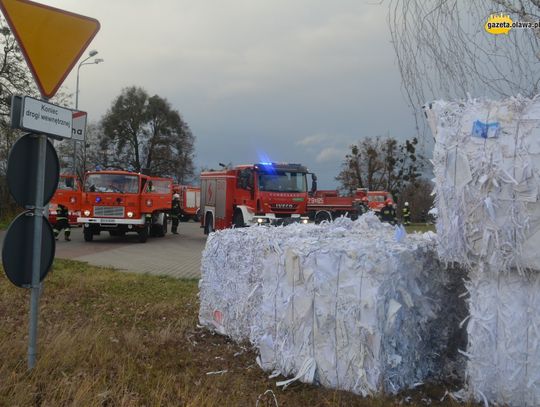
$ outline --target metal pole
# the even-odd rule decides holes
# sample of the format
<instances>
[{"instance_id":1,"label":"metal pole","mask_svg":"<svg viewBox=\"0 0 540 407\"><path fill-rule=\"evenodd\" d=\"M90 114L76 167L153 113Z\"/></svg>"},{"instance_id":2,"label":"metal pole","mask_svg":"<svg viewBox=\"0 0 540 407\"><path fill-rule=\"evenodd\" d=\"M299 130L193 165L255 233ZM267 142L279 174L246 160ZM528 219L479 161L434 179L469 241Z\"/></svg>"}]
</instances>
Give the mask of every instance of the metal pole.
<instances>
[{"instance_id":1,"label":"metal pole","mask_svg":"<svg viewBox=\"0 0 540 407\"><path fill-rule=\"evenodd\" d=\"M83 63L86 59L79 64L77 69L76 86L76 94L75 109L78 110L78 104L79 86L79 76L80 68Z\"/></svg>"},{"instance_id":2,"label":"metal pole","mask_svg":"<svg viewBox=\"0 0 540 407\"><path fill-rule=\"evenodd\" d=\"M78 110L79 85L79 76L80 68L84 61L85 61L89 58L87 58L81 62L78 66L77 70L76 83L76 91L75 110ZM77 174L76 163L77 162L76 157L76 150L77 142L74 138L73 143L73 174L75 175Z\"/></svg>"},{"instance_id":3,"label":"metal pole","mask_svg":"<svg viewBox=\"0 0 540 407\"><path fill-rule=\"evenodd\" d=\"M36 189L36 201L33 209L34 223L34 230L33 245L31 295L30 310L29 333L28 358L28 367L30 370L34 368L36 360L37 351L36 347L37 339L39 301L41 285L40 282L41 273L42 225L44 192L45 174L46 150L46 145L47 139L45 135L37 135L38 139L37 176Z\"/></svg>"}]
</instances>

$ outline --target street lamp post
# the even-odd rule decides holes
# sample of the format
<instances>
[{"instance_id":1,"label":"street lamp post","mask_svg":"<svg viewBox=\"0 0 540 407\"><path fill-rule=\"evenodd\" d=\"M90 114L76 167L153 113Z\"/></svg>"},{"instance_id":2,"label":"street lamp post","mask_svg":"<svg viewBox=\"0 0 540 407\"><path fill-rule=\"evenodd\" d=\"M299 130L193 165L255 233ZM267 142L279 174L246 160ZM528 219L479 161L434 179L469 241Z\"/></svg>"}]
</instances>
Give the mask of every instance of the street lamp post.
<instances>
[{"instance_id":1,"label":"street lamp post","mask_svg":"<svg viewBox=\"0 0 540 407\"><path fill-rule=\"evenodd\" d=\"M78 110L79 86L79 74L81 66L85 65L89 65L98 64L105 61L103 59L97 58L90 62L85 62L98 54L98 50L93 50L89 52L89 56L80 62L77 69L76 85L75 104L75 109ZM85 171L86 159L86 131L84 132L83 149L83 176ZM73 167L74 175L76 172L76 145L77 141L73 140L74 145L73 146Z\"/></svg>"}]
</instances>

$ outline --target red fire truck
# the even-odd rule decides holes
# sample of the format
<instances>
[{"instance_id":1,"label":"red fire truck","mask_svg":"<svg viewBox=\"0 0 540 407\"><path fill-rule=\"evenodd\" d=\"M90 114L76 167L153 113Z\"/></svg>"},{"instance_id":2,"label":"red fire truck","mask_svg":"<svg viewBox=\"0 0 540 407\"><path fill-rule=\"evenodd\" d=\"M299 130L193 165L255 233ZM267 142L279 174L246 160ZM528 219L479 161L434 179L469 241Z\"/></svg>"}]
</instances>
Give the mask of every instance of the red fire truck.
<instances>
[{"instance_id":1,"label":"red fire truck","mask_svg":"<svg viewBox=\"0 0 540 407\"><path fill-rule=\"evenodd\" d=\"M246 226L265 223L276 224L297 221L307 222L307 180L308 168L299 164L271 163L259 163L251 165L242 165L219 171L210 171L201 173L201 224L206 234L218 229ZM316 177L312 173L312 189L316 190Z\"/></svg>"},{"instance_id":2,"label":"red fire truck","mask_svg":"<svg viewBox=\"0 0 540 407\"><path fill-rule=\"evenodd\" d=\"M145 243L149 235L163 237L167 231L167 213L171 210L172 179L152 177L138 173L123 171L96 171L87 173L85 177L83 198L81 208L82 217L78 217L78 222L84 225L84 241L92 241L94 235L99 235L101 231L108 231L111 236L122 236L129 232L137 232L140 243Z\"/></svg>"},{"instance_id":3,"label":"red fire truck","mask_svg":"<svg viewBox=\"0 0 540 407\"><path fill-rule=\"evenodd\" d=\"M69 212L69 222L72 226L77 224L77 218L80 214L80 210L82 194L81 184L77 176L69 174L60 174L58 186L49 204L49 222L54 225L56 222L56 215L59 203L67 207Z\"/></svg>"},{"instance_id":4,"label":"red fire truck","mask_svg":"<svg viewBox=\"0 0 540 407\"><path fill-rule=\"evenodd\" d=\"M200 189L199 187L184 185L178 185L174 184L173 187L173 194L175 193L179 194L180 198L180 206L181 210L180 219L181 221L186 222L192 219L197 222L200 221Z\"/></svg>"},{"instance_id":5,"label":"red fire truck","mask_svg":"<svg viewBox=\"0 0 540 407\"><path fill-rule=\"evenodd\" d=\"M342 216L347 216L356 219L361 213L363 209L362 201L366 202L369 209L377 213L385 204L386 200L390 199L393 203L392 195L388 192L384 191L369 191L363 188L358 188L353 196L339 196L338 190L323 190L317 191L308 198L308 211L310 219L318 223L322 221L330 221Z\"/></svg>"}]
</instances>

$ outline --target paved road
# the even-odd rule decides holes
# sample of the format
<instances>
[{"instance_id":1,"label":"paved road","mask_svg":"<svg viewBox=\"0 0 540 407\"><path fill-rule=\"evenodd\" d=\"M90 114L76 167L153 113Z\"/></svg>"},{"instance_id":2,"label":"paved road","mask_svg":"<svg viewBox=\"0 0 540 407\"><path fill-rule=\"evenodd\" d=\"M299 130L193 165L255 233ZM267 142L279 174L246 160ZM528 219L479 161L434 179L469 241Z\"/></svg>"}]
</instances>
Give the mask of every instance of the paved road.
<instances>
[{"instance_id":1,"label":"paved road","mask_svg":"<svg viewBox=\"0 0 540 407\"><path fill-rule=\"evenodd\" d=\"M63 236L57 241L55 257L83 261L93 265L102 266L108 266L128 271L158 275L165 275L178 278L200 278L200 269L201 253L207 241L199 223L190 222L184 223L180 222L179 235L168 234L161 238L149 238L147 242L143 244L139 243L136 234L127 234L124 238L112 237L106 232L94 237L93 242L85 242L82 235L82 228L73 228L70 242L63 240ZM6 231L1 231L0 236L0 242L2 242Z\"/></svg>"}]
</instances>

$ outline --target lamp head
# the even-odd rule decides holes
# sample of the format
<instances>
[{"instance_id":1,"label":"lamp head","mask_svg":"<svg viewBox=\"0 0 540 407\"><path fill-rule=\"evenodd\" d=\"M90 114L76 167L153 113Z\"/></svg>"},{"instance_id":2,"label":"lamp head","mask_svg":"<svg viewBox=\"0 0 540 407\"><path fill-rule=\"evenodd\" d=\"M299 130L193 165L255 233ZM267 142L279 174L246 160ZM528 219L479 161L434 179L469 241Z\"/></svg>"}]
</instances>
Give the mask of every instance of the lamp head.
<instances>
[{"instance_id":1,"label":"lamp head","mask_svg":"<svg viewBox=\"0 0 540 407\"><path fill-rule=\"evenodd\" d=\"M92 57L98 54L98 51L96 50L92 50L89 52L89 56Z\"/></svg>"}]
</instances>

